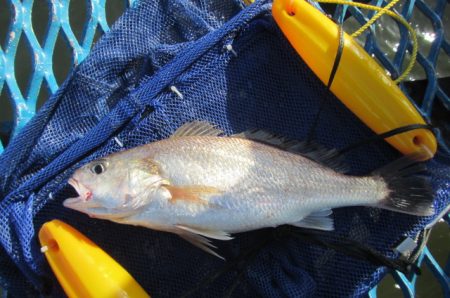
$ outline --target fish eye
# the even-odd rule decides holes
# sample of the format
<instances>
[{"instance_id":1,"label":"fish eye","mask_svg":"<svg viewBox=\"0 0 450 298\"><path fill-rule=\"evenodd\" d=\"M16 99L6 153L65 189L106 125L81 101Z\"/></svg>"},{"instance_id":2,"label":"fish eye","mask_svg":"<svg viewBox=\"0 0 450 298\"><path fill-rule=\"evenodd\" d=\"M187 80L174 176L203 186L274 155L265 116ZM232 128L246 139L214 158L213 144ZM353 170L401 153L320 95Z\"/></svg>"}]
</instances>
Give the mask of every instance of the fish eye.
<instances>
[{"instance_id":1,"label":"fish eye","mask_svg":"<svg viewBox=\"0 0 450 298\"><path fill-rule=\"evenodd\" d=\"M91 172L95 174L99 175L106 171L106 167L101 163L96 163L98 164L94 164L91 168Z\"/></svg>"}]
</instances>

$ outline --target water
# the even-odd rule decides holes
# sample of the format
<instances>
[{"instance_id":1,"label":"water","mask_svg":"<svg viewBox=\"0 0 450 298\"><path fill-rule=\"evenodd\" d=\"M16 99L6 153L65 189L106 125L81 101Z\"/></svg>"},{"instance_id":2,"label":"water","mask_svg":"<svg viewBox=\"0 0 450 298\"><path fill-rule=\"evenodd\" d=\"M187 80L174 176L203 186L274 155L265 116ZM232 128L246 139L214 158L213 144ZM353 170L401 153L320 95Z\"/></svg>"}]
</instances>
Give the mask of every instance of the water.
<instances>
[{"instance_id":1,"label":"water","mask_svg":"<svg viewBox=\"0 0 450 298\"><path fill-rule=\"evenodd\" d=\"M380 48L390 60L393 60L397 51L400 41L400 33L399 26L395 20L389 16L384 15L375 23L374 27L375 39ZM416 8L412 11L411 24L416 32L418 42L419 52L428 57L432 45L436 38L435 29L429 17ZM438 78L450 77L450 56L443 51L441 51L438 56L436 64L436 74ZM407 80L413 81L426 79L426 74L424 68L417 62L408 76ZM362 25L353 17L349 17L344 23L344 27L345 31L351 33L357 30ZM442 16L442 22L449 25L450 19L450 5L447 5ZM356 39L360 45L364 46L367 36L367 32L359 36ZM405 4L405 0L401 0L395 7L395 10L399 12L403 10ZM425 3L431 7L436 7L438 1L434 0L424 0ZM444 34L445 40L450 40L450 30L445 30ZM410 59L408 54L403 65L406 66Z\"/></svg>"}]
</instances>

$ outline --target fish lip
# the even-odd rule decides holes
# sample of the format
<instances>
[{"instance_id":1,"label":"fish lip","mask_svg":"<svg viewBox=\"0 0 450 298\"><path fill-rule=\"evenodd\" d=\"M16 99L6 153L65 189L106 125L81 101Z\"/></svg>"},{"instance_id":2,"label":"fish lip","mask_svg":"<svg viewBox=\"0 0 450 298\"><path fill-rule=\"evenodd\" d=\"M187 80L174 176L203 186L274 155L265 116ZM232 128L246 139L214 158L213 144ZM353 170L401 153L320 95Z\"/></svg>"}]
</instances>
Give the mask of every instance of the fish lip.
<instances>
[{"instance_id":1,"label":"fish lip","mask_svg":"<svg viewBox=\"0 0 450 298\"><path fill-rule=\"evenodd\" d=\"M76 189L77 189L79 182L74 178L69 178L68 183L69 184L75 188Z\"/></svg>"},{"instance_id":2,"label":"fish lip","mask_svg":"<svg viewBox=\"0 0 450 298\"><path fill-rule=\"evenodd\" d=\"M86 202L91 198L85 196L87 190L90 193L86 186L85 186L76 179L75 178L71 178L68 180L68 184L72 186L75 189L79 196L78 197L70 198L69 198L62 202L64 206L73 208L75 206Z\"/></svg>"},{"instance_id":3,"label":"fish lip","mask_svg":"<svg viewBox=\"0 0 450 298\"><path fill-rule=\"evenodd\" d=\"M69 198L63 201L63 206L68 208L72 208L80 204L82 201L79 196L75 198Z\"/></svg>"},{"instance_id":4,"label":"fish lip","mask_svg":"<svg viewBox=\"0 0 450 298\"><path fill-rule=\"evenodd\" d=\"M75 189L79 196L76 198L82 199L82 195L80 194L83 193L79 190L81 190L81 186L79 182L75 178L71 178L68 180L68 184L72 186Z\"/></svg>"}]
</instances>

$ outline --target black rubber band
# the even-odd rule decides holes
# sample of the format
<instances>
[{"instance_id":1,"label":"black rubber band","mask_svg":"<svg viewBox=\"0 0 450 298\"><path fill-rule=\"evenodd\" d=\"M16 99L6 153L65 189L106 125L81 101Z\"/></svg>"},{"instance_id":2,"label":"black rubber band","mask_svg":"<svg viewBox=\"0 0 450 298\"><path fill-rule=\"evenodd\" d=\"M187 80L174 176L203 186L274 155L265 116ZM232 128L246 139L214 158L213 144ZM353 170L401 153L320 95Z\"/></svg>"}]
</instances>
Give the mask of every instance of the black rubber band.
<instances>
[{"instance_id":1,"label":"black rubber band","mask_svg":"<svg viewBox=\"0 0 450 298\"><path fill-rule=\"evenodd\" d=\"M334 62L328 81L327 86L327 90L329 91L334 80L342 55L344 47L344 31L341 23L338 26L339 42ZM307 141L312 141L319 119L326 102L329 97L328 94L324 94L317 113L312 125L310 129L307 137Z\"/></svg>"},{"instance_id":2,"label":"black rubber band","mask_svg":"<svg viewBox=\"0 0 450 298\"><path fill-rule=\"evenodd\" d=\"M339 33L339 43L334 62L329 78L327 86L327 89L330 89L337 71L343 53L344 45L344 31L341 23L338 27Z\"/></svg>"},{"instance_id":3,"label":"black rubber band","mask_svg":"<svg viewBox=\"0 0 450 298\"><path fill-rule=\"evenodd\" d=\"M420 129L425 129L429 130L433 133L433 128L431 125L427 124L411 124L413 125L408 125L400 127L394 129L378 135L373 136L355 143L346 147L345 147L338 152L339 156L364 145L385 139L393 136L399 134L413 130Z\"/></svg>"}]
</instances>

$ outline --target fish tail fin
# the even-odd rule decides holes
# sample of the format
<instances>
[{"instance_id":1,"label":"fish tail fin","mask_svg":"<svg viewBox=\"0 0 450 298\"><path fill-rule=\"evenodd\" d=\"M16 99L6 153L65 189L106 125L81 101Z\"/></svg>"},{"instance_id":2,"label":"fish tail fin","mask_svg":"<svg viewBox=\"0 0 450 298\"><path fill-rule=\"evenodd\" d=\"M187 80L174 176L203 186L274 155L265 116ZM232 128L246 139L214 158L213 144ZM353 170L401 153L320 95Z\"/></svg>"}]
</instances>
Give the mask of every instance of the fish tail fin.
<instances>
[{"instance_id":1,"label":"fish tail fin","mask_svg":"<svg viewBox=\"0 0 450 298\"><path fill-rule=\"evenodd\" d=\"M373 176L380 177L386 182L388 190L388 194L375 205L380 208L403 213L419 216L429 216L434 214L433 203L433 193L429 181L425 176L416 175L427 171L425 164L417 161L424 159L421 153L404 156L393 162L373 172Z\"/></svg>"}]
</instances>

